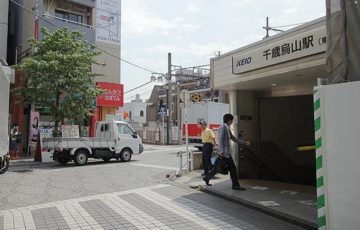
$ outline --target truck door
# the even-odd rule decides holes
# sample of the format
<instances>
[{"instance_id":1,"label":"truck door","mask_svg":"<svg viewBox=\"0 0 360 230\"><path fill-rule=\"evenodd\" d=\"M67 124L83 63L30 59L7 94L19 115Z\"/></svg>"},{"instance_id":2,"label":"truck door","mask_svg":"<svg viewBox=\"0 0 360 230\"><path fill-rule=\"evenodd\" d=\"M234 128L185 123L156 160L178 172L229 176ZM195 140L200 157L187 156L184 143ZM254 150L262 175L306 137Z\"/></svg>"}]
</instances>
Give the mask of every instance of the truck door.
<instances>
[{"instance_id":1,"label":"truck door","mask_svg":"<svg viewBox=\"0 0 360 230\"><path fill-rule=\"evenodd\" d=\"M139 142L140 144L139 138L135 131L129 125L125 123L117 123L119 134L120 140L118 143L117 147L121 149L120 150L126 147L129 147L133 152L134 153L138 153L139 151Z\"/></svg>"}]
</instances>

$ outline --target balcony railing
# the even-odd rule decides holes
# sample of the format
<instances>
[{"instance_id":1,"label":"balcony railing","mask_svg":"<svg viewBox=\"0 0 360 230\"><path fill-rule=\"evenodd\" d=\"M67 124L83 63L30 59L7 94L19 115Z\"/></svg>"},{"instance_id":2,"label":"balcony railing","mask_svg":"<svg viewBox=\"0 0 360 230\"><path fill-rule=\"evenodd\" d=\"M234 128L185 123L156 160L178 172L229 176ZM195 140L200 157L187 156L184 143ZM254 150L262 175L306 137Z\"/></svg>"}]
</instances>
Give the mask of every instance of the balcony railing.
<instances>
[{"instance_id":1,"label":"balcony railing","mask_svg":"<svg viewBox=\"0 0 360 230\"><path fill-rule=\"evenodd\" d=\"M58 20L60 20L67 23L74 24L80 26L86 27L92 29L93 29L93 26L86 24L80 23L78 22L65 19L51 15L47 14L42 15L46 18L52 18Z\"/></svg>"}]
</instances>

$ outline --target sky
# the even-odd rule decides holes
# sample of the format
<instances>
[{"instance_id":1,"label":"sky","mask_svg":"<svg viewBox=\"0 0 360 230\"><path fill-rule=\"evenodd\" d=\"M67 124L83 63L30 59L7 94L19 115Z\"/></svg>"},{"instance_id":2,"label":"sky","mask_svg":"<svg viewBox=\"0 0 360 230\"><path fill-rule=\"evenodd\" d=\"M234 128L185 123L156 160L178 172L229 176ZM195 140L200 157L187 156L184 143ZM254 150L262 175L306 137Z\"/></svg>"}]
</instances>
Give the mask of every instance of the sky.
<instances>
[{"instance_id":1,"label":"sky","mask_svg":"<svg viewBox=\"0 0 360 230\"><path fill-rule=\"evenodd\" d=\"M304 23L325 16L325 1L319 0L121 0L121 58L156 72L167 73L167 61L168 53L172 53L172 65L187 67L209 64L211 59L217 53L223 54L260 40L266 35L266 31L262 28L266 23L266 17L269 17L269 23L271 27L283 26ZM151 72L140 69L121 61L121 82L124 86L125 92L150 81ZM141 99L145 100L149 98L154 82L136 90L126 93L124 97L126 103L134 99L136 94L140 94ZM285 30L295 27L293 26L278 28ZM277 32L270 32L274 36Z\"/></svg>"}]
</instances>

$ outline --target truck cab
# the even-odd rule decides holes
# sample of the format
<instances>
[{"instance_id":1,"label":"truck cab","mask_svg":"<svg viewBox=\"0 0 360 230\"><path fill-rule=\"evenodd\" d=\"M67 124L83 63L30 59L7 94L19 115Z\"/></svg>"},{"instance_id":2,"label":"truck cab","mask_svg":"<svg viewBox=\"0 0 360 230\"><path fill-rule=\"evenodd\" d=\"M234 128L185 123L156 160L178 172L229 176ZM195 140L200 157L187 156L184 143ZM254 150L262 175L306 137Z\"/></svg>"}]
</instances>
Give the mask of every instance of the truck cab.
<instances>
[{"instance_id":1,"label":"truck cab","mask_svg":"<svg viewBox=\"0 0 360 230\"><path fill-rule=\"evenodd\" d=\"M136 132L128 123L121 121L102 121L97 123L95 137L100 138L114 138L116 141L115 152L121 153L120 152L128 147L131 151L131 152L136 154L143 152L143 148L141 139Z\"/></svg>"}]
</instances>

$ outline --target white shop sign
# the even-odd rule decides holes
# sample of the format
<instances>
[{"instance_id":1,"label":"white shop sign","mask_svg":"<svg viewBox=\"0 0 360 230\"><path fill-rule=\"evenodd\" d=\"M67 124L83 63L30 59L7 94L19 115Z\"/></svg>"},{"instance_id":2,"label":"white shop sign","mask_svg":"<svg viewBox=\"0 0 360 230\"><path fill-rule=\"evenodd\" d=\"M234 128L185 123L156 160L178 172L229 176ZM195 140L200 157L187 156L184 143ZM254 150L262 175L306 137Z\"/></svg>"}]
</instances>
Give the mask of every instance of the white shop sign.
<instances>
[{"instance_id":1,"label":"white shop sign","mask_svg":"<svg viewBox=\"0 0 360 230\"><path fill-rule=\"evenodd\" d=\"M292 60L298 59L304 57L323 52L325 52L326 48L326 28L327 27L323 26L316 29L311 30L277 42L267 45L261 47L249 52L238 55L232 57L232 74L238 74L261 68Z\"/></svg>"}]
</instances>

